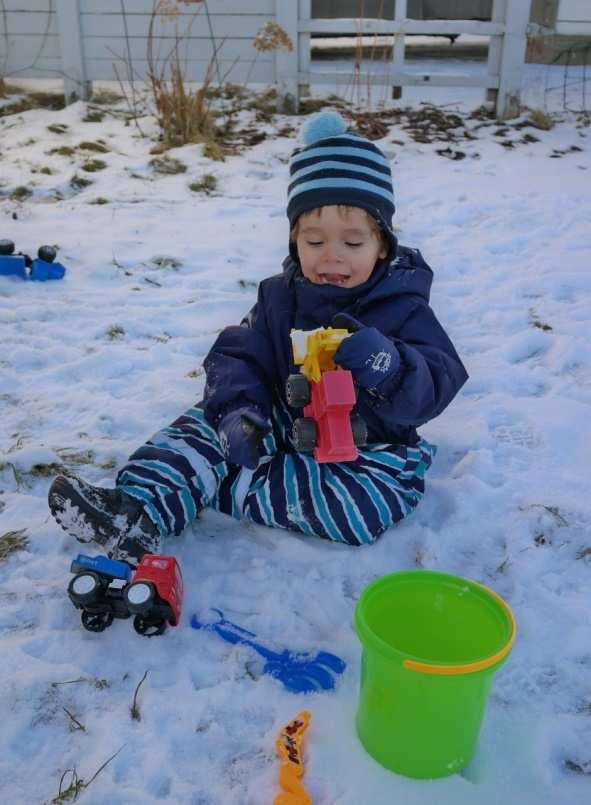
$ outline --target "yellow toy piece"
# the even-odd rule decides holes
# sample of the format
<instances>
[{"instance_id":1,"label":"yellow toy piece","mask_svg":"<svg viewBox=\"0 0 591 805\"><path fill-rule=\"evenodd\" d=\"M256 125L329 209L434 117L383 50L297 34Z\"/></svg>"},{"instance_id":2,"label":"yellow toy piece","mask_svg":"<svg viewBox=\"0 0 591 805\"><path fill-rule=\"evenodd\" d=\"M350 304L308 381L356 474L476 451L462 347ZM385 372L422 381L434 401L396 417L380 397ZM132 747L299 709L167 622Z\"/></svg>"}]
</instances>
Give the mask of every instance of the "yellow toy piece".
<instances>
[{"instance_id":1,"label":"yellow toy piece","mask_svg":"<svg viewBox=\"0 0 591 805\"><path fill-rule=\"evenodd\" d=\"M311 381L319 382L323 371L335 370L339 368L334 362L333 357L343 339L350 335L348 330L328 327L309 331L291 329L291 337L295 364L302 366L301 372Z\"/></svg>"},{"instance_id":2,"label":"yellow toy piece","mask_svg":"<svg viewBox=\"0 0 591 805\"><path fill-rule=\"evenodd\" d=\"M302 753L302 744L303 736L309 724L311 716L309 711L303 710L279 732L276 742L276 749L281 762L279 773L279 782L282 792L275 797L273 805L312 805L312 801L305 789L300 779L304 773L304 767Z\"/></svg>"}]
</instances>

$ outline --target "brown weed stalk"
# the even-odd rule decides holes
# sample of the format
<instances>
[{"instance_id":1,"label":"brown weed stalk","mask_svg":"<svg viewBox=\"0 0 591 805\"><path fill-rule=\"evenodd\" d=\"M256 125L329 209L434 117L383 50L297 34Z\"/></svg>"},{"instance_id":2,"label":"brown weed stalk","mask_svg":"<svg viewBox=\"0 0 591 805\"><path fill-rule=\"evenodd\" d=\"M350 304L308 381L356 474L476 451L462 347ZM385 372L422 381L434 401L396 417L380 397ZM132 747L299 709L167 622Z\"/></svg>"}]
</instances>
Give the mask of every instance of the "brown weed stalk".
<instances>
[{"instance_id":1,"label":"brown weed stalk","mask_svg":"<svg viewBox=\"0 0 591 805\"><path fill-rule=\"evenodd\" d=\"M190 28L182 35L178 28L178 8L174 10L169 0L158 0L154 5L149 24L147 45L148 81L155 107L155 114L164 144L172 147L191 143L215 140L216 130L210 108L211 100L210 86L212 82L213 68L219 48L214 48L214 54L208 64L201 85L195 90L190 89L186 77L186 68L180 52ZM168 55L161 60L155 55L154 44L154 28L156 20L160 15L175 23L175 32L174 43Z\"/></svg>"}]
</instances>

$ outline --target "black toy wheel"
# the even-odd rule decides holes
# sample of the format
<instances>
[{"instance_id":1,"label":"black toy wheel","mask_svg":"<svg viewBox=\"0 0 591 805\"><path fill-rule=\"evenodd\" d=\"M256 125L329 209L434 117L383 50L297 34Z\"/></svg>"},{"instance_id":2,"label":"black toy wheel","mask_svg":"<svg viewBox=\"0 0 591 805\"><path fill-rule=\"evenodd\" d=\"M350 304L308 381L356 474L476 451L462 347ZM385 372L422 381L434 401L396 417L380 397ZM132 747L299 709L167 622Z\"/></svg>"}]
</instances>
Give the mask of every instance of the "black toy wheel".
<instances>
[{"instance_id":1,"label":"black toy wheel","mask_svg":"<svg viewBox=\"0 0 591 805\"><path fill-rule=\"evenodd\" d=\"M358 447L366 445L368 438L368 432L366 423L360 415L355 413L351 415L351 425L354 444Z\"/></svg>"},{"instance_id":2,"label":"black toy wheel","mask_svg":"<svg viewBox=\"0 0 591 805\"><path fill-rule=\"evenodd\" d=\"M295 408L301 408L309 404L310 400L310 385L308 379L302 374L290 374L287 379L285 388L288 405Z\"/></svg>"},{"instance_id":3,"label":"black toy wheel","mask_svg":"<svg viewBox=\"0 0 591 805\"><path fill-rule=\"evenodd\" d=\"M102 590L102 585L98 574L91 572L81 572L74 576L71 580L68 586L68 593L72 601L77 604L86 605L96 602L100 597Z\"/></svg>"},{"instance_id":4,"label":"black toy wheel","mask_svg":"<svg viewBox=\"0 0 591 805\"><path fill-rule=\"evenodd\" d=\"M92 613L85 610L82 612L81 619L82 625L89 631L97 633L103 631L111 625L114 619L113 614L106 612Z\"/></svg>"},{"instance_id":5,"label":"black toy wheel","mask_svg":"<svg viewBox=\"0 0 591 805\"><path fill-rule=\"evenodd\" d=\"M167 626L167 621L160 618L150 618L139 614L135 616L133 623L134 628L137 633L143 636L149 637L156 636L163 634Z\"/></svg>"},{"instance_id":6,"label":"black toy wheel","mask_svg":"<svg viewBox=\"0 0 591 805\"><path fill-rule=\"evenodd\" d=\"M56 259L57 253L56 249L52 246L48 245L42 245L38 250L38 257L42 260L46 262L51 263Z\"/></svg>"},{"instance_id":7,"label":"black toy wheel","mask_svg":"<svg viewBox=\"0 0 591 805\"><path fill-rule=\"evenodd\" d=\"M124 592L124 597L130 612L137 614L145 614L153 607L156 595L154 586L152 583L144 581L138 581L127 586Z\"/></svg>"},{"instance_id":8,"label":"black toy wheel","mask_svg":"<svg viewBox=\"0 0 591 805\"><path fill-rule=\"evenodd\" d=\"M316 446L317 440L317 430L315 421L311 418L299 418L294 421L292 428L292 441L295 448L298 452L312 452Z\"/></svg>"}]
</instances>

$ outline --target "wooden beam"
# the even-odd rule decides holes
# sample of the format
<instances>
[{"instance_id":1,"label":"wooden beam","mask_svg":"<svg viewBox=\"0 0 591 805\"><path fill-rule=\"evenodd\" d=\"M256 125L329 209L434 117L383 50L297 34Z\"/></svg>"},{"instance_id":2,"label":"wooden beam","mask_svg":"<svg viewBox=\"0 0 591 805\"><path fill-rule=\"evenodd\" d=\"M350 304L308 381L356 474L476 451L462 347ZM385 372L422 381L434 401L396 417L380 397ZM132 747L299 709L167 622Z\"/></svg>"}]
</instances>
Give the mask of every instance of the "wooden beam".
<instances>
[{"instance_id":1,"label":"wooden beam","mask_svg":"<svg viewBox=\"0 0 591 805\"><path fill-rule=\"evenodd\" d=\"M301 19L299 23L299 31L303 32L333 36L337 34L382 34L386 35L403 34L439 34L450 35L463 33L477 35L502 35L504 31L504 25L496 23L467 20L418 20L410 19L390 20L368 19Z\"/></svg>"},{"instance_id":2,"label":"wooden beam","mask_svg":"<svg viewBox=\"0 0 591 805\"><path fill-rule=\"evenodd\" d=\"M498 86L498 77L491 76L484 73L480 75L452 74L423 74L395 71L380 73L355 73L355 78L364 84L377 85L390 84L396 86L422 86L426 85L437 86L464 86L490 88ZM311 83L316 82L337 85L348 85L351 81L351 72L342 72L315 71L311 73L302 73L299 78L302 82L307 75Z\"/></svg>"}]
</instances>

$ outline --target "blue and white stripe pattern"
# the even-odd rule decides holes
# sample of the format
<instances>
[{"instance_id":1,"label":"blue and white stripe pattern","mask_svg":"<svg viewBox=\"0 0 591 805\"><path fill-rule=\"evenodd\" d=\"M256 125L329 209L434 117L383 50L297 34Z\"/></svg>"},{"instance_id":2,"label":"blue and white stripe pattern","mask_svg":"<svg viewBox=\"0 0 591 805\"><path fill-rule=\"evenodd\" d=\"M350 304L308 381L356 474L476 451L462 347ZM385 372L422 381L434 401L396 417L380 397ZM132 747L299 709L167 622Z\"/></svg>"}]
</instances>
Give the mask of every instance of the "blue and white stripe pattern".
<instances>
[{"instance_id":1,"label":"blue and white stripe pattern","mask_svg":"<svg viewBox=\"0 0 591 805\"><path fill-rule=\"evenodd\" d=\"M366 138L347 132L344 119L337 112L323 112L313 117L304 128L302 135L304 146L294 151L290 164L287 214L292 228L301 213L326 205L345 205L359 207L368 211L389 233L395 208L391 172L388 160L376 145Z\"/></svg>"},{"instance_id":2,"label":"blue and white stripe pattern","mask_svg":"<svg viewBox=\"0 0 591 805\"><path fill-rule=\"evenodd\" d=\"M161 535L179 534L195 519L202 508L210 506L237 519L244 518L263 525L277 527L352 545L372 544L388 528L411 513L424 495L424 472L429 468L436 449L423 439L414 447L386 444L366 446L355 462L336 464L319 464L310 456L285 450L285 412L277 409L273 412L274 431L264 441L259 465L254 472L226 463L216 433L206 421L201 407L194 407L139 448L120 472L117 481L118 486L142 502L147 514L158 527Z\"/></svg>"}]
</instances>

